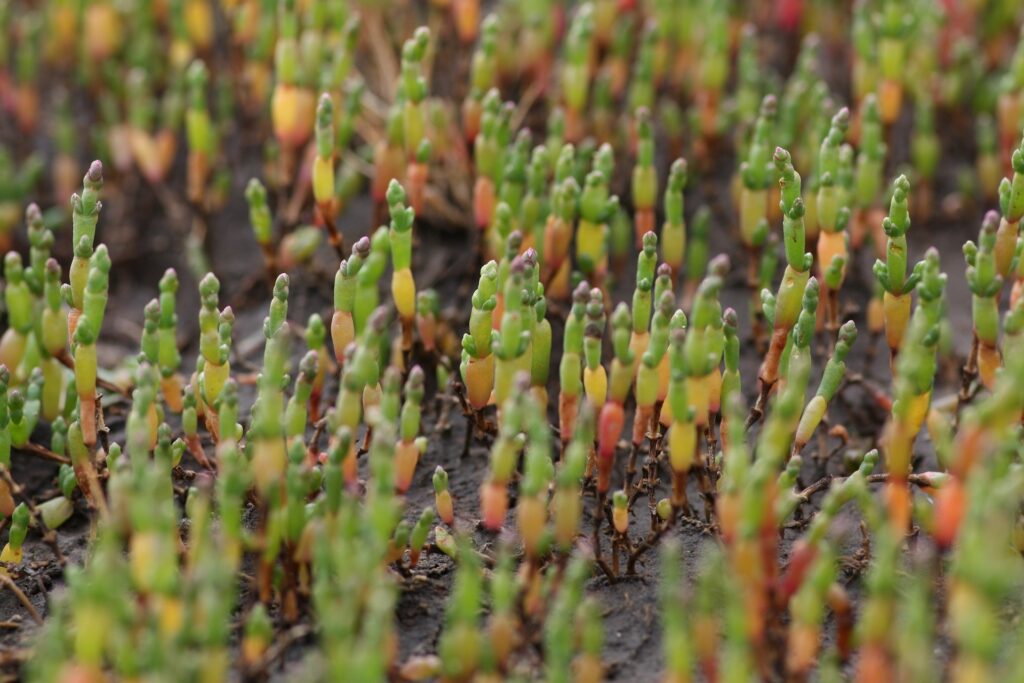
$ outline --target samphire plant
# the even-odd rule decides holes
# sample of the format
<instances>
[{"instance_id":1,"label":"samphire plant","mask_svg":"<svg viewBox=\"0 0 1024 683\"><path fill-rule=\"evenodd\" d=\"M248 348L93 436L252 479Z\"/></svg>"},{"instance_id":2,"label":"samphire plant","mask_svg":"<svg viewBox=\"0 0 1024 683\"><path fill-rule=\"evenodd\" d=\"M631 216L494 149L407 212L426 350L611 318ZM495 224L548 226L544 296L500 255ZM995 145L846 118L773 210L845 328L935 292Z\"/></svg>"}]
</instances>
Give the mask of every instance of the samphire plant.
<instances>
[{"instance_id":1,"label":"samphire plant","mask_svg":"<svg viewBox=\"0 0 1024 683\"><path fill-rule=\"evenodd\" d=\"M0 669L16 678L64 683L127 680L523 681L994 681L1020 678L1024 574L1024 235L1024 41L1014 0L939 4L926 0L723 2L715 0L437 1L183 0L155 2L0 0L0 246L3 253L0 368L0 588L13 596L2 622Z\"/></svg>"}]
</instances>

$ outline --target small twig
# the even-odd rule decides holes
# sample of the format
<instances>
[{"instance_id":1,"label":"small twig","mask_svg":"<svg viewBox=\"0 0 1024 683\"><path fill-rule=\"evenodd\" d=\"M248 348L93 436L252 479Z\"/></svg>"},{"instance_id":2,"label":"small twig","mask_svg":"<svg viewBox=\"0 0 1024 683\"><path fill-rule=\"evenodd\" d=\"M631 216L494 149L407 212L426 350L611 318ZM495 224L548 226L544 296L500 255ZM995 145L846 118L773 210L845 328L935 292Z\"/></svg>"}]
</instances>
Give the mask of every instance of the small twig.
<instances>
[{"instance_id":1,"label":"small twig","mask_svg":"<svg viewBox=\"0 0 1024 683\"><path fill-rule=\"evenodd\" d=\"M619 577L616 576L603 558L599 557L595 557L594 561L598 567L602 570L609 582L613 584L617 582Z\"/></svg>"},{"instance_id":2,"label":"small twig","mask_svg":"<svg viewBox=\"0 0 1024 683\"><path fill-rule=\"evenodd\" d=\"M335 251L339 261L344 261L347 257L342 234L339 231L332 216L318 206L317 210L322 219L328 234L328 242Z\"/></svg>"},{"instance_id":3,"label":"small twig","mask_svg":"<svg viewBox=\"0 0 1024 683\"><path fill-rule=\"evenodd\" d=\"M35 455L44 459L64 464L69 464L70 460L68 457L58 454L47 448L27 441L25 444L19 447L14 447L18 450Z\"/></svg>"},{"instance_id":4,"label":"small twig","mask_svg":"<svg viewBox=\"0 0 1024 683\"><path fill-rule=\"evenodd\" d=\"M489 554L479 550L473 550L474 554L478 561L484 566L488 568L493 568L497 563L495 558ZM424 554L442 555L450 558L449 554L440 548L436 543L429 542L424 545L422 552Z\"/></svg>"},{"instance_id":5,"label":"small twig","mask_svg":"<svg viewBox=\"0 0 1024 683\"><path fill-rule=\"evenodd\" d=\"M892 398L877 384L860 373L848 373L843 388L850 385L859 385L866 390L877 405L885 410L891 410L892 406Z\"/></svg>"},{"instance_id":6,"label":"small twig","mask_svg":"<svg viewBox=\"0 0 1024 683\"><path fill-rule=\"evenodd\" d=\"M605 513L604 509L606 500L606 494L598 490L596 509L594 516L594 520L592 536L592 541L595 560L610 577L615 577L615 573L608 568L602 556L600 535L601 527L605 517Z\"/></svg>"},{"instance_id":7,"label":"small twig","mask_svg":"<svg viewBox=\"0 0 1024 683\"><path fill-rule=\"evenodd\" d=\"M635 548L628 558L626 573L633 576L636 573L635 568L637 562L645 552L657 544L664 535L674 524L677 510L673 509L673 515L660 526L654 530L639 544Z\"/></svg>"},{"instance_id":8,"label":"small twig","mask_svg":"<svg viewBox=\"0 0 1024 683\"><path fill-rule=\"evenodd\" d=\"M745 422L744 428L748 431L759 421L760 421L764 414L763 408L759 405L756 404L751 410Z\"/></svg>"},{"instance_id":9,"label":"small twig","mask_svg":"<svg viewBox=\"0 0 1024 683\"><path fill-rule=\"evenodd\" d=\"M450 418L452 407L456 400L453 400L449 385L443 392L439 391L435 397L435 401L440 402L439 414L434 426L433 434L436 435L440 433L448 433L451 429L451 425Z\"/></svg>"},{"instance_id":10,"label":"small twig","mask_svg":"<svg viewBox=\"0 0 1024 683\"><path fill-rule=\"evenodd\" d=\"M959 419L962 408L973 399L971 387L978 374L978 369L979 337L975 332L972 337L972 342L971 347L961 372L961 385L957 397L957 402L954 420L954 429L959 423Z\"/></svg>"},{"instance_id":11,"label":"small twig","mask_svg":"<svg viewBox=\"0 0 1024 683\"><path fill-rule=\"evenodd\" d=\"M625 472L625 480L623 490L631 501L633 497L633 480L637 472L636 466L639 449L639 444L631 442L629 455Z\"/></svg>"},{"instance_id":12,"label":"small twig","mask_svg":"<svg viewBox=\"0 0 1024 683\"><path fill-rule=\"evenodd\" d=\"M281 657L292 644L314 633L315 629L311 625L305 624L299 624L282 633L266 651L261 661L254 667L257 672L265 672L275 661Z\"/></svg>"},{"instance_id":13,"label":"small twig","mask_svg":"<svg viewBox=\"0 0 1024 683\"><path fill-rule=\"evenodd\" d=\"M435 214L448 225L456 228L463 233L475 227L471 216L464 210L449 202L439 190L432 185L428 185L425 192L425 203L429 213Z\"/></svg>"},{"instance_id":14,"label":"small twig","mask_svg":"<svg viewBox=\"0 0 1024 683\"><path fill-rule=\"evenodd\" d=\"M749 431L754 425L764 417L768 402L769 397L775 384L774 380L771 384L762 380L759 383L760 387L758 396L754 405L751 410L745 423L745 430Z\"/></svg>"},{"instance_id":15,"label":"small twig","mask_svg":"<svg viewBox=\"0 0 1024 683\"><path fill-rule=\"evenodd\" d=\"M840 483L849 478L845 476L825 476L806 487L796 494L796 498L802 503L806 503L813 495L822 491L828 488L834 483ZM889 473L877 473L866 476L866 483L879 483L888 481L889 477ZM910 474L907 480L912 484L925 487L933 485L926 479L917 474Z\"/></svg>"},{"instance_id":16,"label":"small twig","mask_svg":"<svg viewBox=\"0 0 1024 683\"><path fill-rule=\"evenodd\" d=\"M311 439L308 445L308 449L315 450L327 424L327 418L323 417L315 423L315 429Z\"/></svg>"},{"instance_id":17,"label":"small twig","mask_svg":"<svg viewBox=\"0 0 1024 683\"><path fill-rule=\"evenodd\" d=\"M368 35L381 80L382 91L385 96L390 96L395 93L399 70L398 65L392 50L392 44L383 27L383 14L379 11L370 10L363 13L363 23Z\"/></svg>"},{"instance_id":18,"label":"small twig","mask_svg":"<svg viewBox=\"0 0 1024 683\"><path fill-rule=\"evenodd\" d=\"M44 622L41 616L25 594L17 585L5 571L0 571L0 582L7 586L26 609L35 622L41 626Z\"/></svg>"},{"instance_id":19,"label":"small twig","mask_svg":"<svg viewBox=\"0 0 1024 683\"><path fill-rule=\"evenodd\" d=\"M518 99L518 104L510 119L510 129L515 131L519 129L533 105L544 92L547 86L547 82L542 79L537 79L532 82L529 88L520 95Z\"/></svg>"}]
</instances>

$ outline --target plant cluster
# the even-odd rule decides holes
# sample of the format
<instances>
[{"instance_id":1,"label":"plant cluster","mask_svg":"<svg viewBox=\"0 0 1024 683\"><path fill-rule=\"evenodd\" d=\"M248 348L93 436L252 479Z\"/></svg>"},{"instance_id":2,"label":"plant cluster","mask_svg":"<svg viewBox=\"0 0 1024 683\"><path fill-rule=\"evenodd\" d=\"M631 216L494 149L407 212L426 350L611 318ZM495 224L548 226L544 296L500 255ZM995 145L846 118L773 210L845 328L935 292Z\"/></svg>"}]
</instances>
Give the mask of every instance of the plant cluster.
<instances>
[{"instance_id":1,"label":"plant cluster","mask_svg":"<svg viewBox=\"0 0 1024 683\"><path fill-rule=\"evenodd\" d=\"M41 622L24 589L50 563L67 590L51 598L23 675L37 681L262 679L291 652L313 680L598 681L616 674L606 655L620 635L603 627L621 585L656 581L662 680L988 681L1019 678L1024 551L1024 139L1024 38L1014 0L942 4L924 0L733 2L682 0L496 1L485 18L479 0L437 0L398 19L398 3L268 0L0 3L0 101L21 141L0 125L0 220L4 326L0 344L0 582ZM165 270L127 351L113 341L114 318L125 318L115 278L131 278L110 232L114 213L140 190L157 197L188 271ZM210 233L227 230L240 197L247 229L225 234L258 250L263 268L241 288L215 276ZM441 581L437 641L408 643L399 614L401 600ZM940 131L977 134L977 157L958 172ZM981 225L963 248L963 287L949 278L948 231ZM66 557L65 532L88 526L86 556ZM256 345L241 337L245 312L266 308ZM835 86L834 53L850 57L849 94ZM46 460L46 488L14 475ZM779 75L767 47L782 49L795 64ZM57 200L53 210L31 203L45 187ZM196 292L197 311L182 306L184 289ZM438 277L438 258L457 261Z\"/></svg>"}]
</instances>

